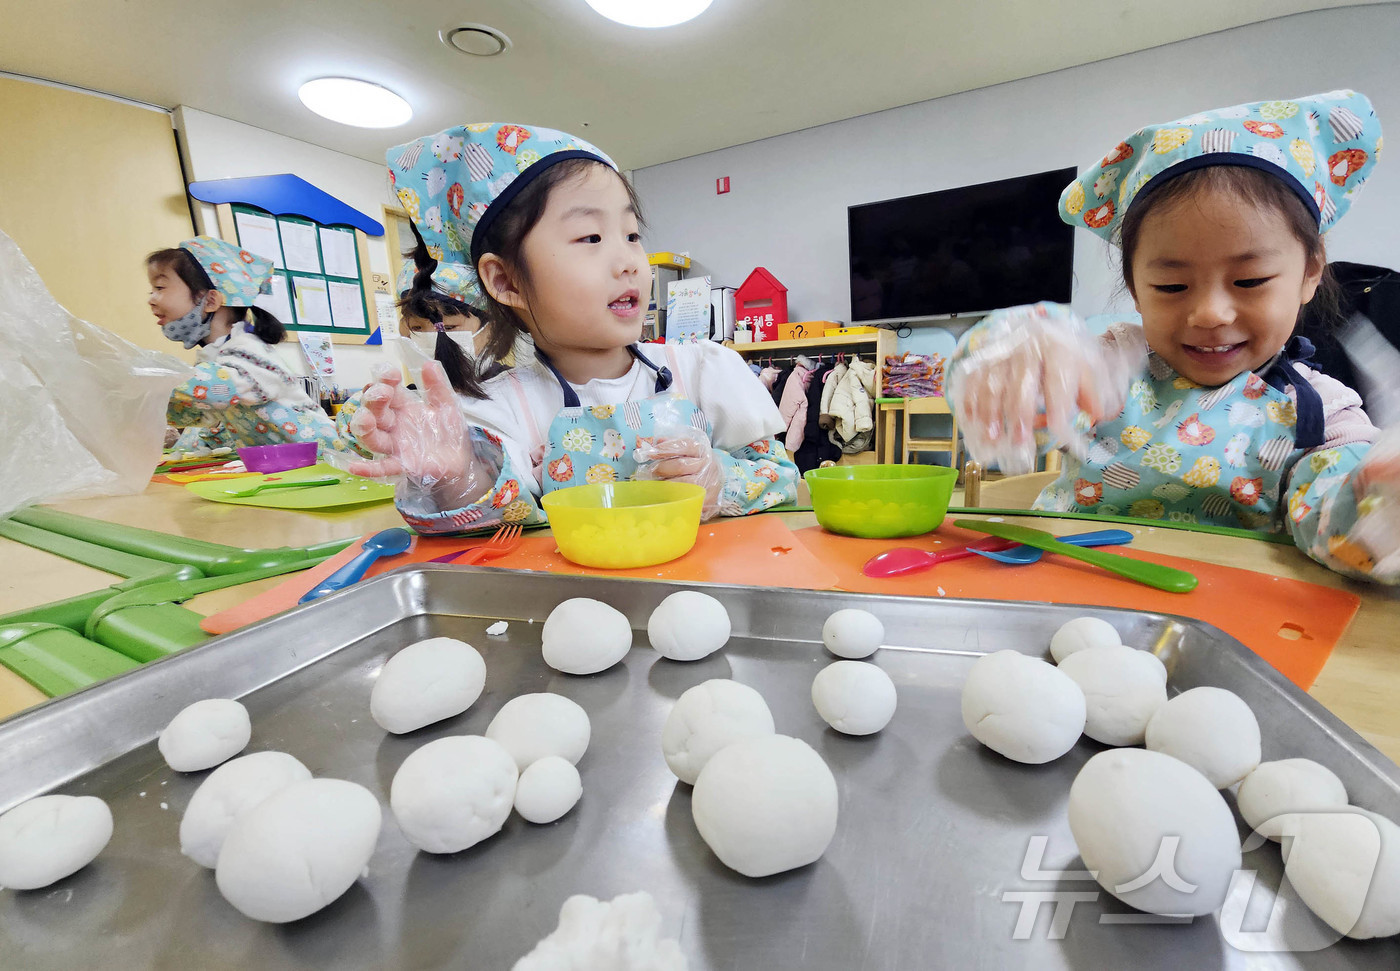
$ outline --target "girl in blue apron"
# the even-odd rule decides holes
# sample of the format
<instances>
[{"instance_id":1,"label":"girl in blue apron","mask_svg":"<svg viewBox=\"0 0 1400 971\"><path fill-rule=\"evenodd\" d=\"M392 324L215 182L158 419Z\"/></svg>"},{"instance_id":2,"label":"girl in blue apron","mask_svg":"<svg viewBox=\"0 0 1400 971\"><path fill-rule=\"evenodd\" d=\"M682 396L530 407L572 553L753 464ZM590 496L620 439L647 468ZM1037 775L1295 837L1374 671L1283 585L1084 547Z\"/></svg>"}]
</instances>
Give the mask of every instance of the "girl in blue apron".
<instances>
[{"instance_id":1,"label":"girl in blue apron","mask_svg":"<svg viewBox=\"0 0 1400 971\"><path fill-rule=\"evenodd\" d=\"M157 251L146 259L151 292L147 302L167 338L198 350L195 376L172 393L167 415L168 424L185 429L173 446L179 451L200 452L223 446L255 446L297 442L316 442L322 451L345 452L352 447L320 405L308 396L299 377L288 370L268 349L283 339L286 329L276 317L252 303L268 286L273 270L272 262L218 238L202 236L181 242L180 247Z\"/></svg>"},{"instance_id":2,"label":"girl in blue apron","mask_svg":"<svg viewBox=\"0 0 1400 971\"><path fill-rule=\"evenodd\" d=\"M1312 345L1295 333L1303 304L1326 297L1326 259L1322 236L1344 214L1375 165L1382 133L1368 99L1351 91L1341 91L1307 98L1240 105L1140 129L1069 185L1061 197L1061 218L1121 246L1124 279L1141 315L1141 325L1120 323L1096 340L1068 308L1044 304L996 312L965 334L950 364L949 395L973 457L1013 472L1030 468L1038 447L1064 447L1070 454L1060 475L1036 500L1035 508L1289 532L1299 548L1337 572L1393 584L1400 578L1400 432L1381 433L1370 423L1355 392L1307 365Z\"/></svg>"},{"instance_id":3,"label":"girl in blue apron","mask_svg":"<svg viewBox=\"0 0 1400 971\"><path fill-rule=\"evenodd\" d=\"M397 503L408 524L425 533L444 533L508 522L541 522L540 494L577 484L660 477L697 483L706 488L705 516L747 514L795 500L797 469L775 437L784 425L767 391L736 353L711 341L680 345L638 345L651 284L635 196L610 159L590 144L551 129L509 124L471 124L391 148L386 157L396 193L419 233L418 267L433 261L463 264L480 288L472 303L484 321L483 356L500 361L524 335L536 357L494 376L474 372L457 391L434 362L424 365L422 397L408 393L395 373L367 391L350 427L361 443L380 457L351 467L362 474L404 476Z\"/></svg>"}]
</instances>

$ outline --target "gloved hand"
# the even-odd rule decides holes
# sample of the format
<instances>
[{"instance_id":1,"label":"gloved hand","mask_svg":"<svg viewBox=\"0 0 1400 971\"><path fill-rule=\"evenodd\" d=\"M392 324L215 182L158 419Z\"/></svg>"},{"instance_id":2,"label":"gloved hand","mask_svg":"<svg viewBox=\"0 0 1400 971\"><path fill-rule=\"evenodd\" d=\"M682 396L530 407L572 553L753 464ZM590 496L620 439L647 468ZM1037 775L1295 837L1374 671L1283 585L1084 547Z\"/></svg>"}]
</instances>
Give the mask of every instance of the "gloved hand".
<instances>
[{"instance_id":1,"label":"gloved hand","mask_svg":"<svg viewBox=\"0 0 1400 971\"><path fill-rule=\"evenodd\" d=\"M353 474L377 478L401 477L396 490L400 498L423 501L440 510L462 508L479 498L493 485L476 468L464 420L455 394L440 364L433 360L423 365L423 398L403 387L400 371L387 367L376 375L376 381L362 394L362 407L350 421L350 432L376 459L351 461L347 469Z\"/></svg>"},{"instance_id":2,"label":"gloved hand","mask_svg":"<svg viewBox=\"0 0 1400 971\"><path fill-rule=\"evenodd\" d=\"M1050 303L1012 308L992 314L965 337L949 365L947 395L972 459L1014 475L1034 470L1037 452L1036 431L1044 428L1053 444L1065 446L1082 459L1086 454L1090 428L1121 413L1132 377L1144 368L1147 350L1139 328L1122 327L1099 340L1070 309Z\"/></svg>"},{"instance_id":3,"label":"gloved hand","mask_svg":"<svg viewBox=\"0 0 1400 971\"><path fill-rule=\"evenodd\" d=\"M1400 582L1400 425L1384 430L1358 465L1351 481L1356 493L1359 517L1346 536L1348 548L1364 550L1371 562L1368 571L1376 581L1390 583Z\"/></svg>"},{"instance_id":4,"label":"gloved hand","mask_svg":"<svg viewBox=\"0 0 1400 971\"><path fill-rule=\"evenodd\" d=\"M638 464L635 475L636 479L663 479L688 482L702 486L706 490L701 519L708 520L718 515L726 471L711 445L708 436L696 428L684 426L658 426L653 441L641 443L634 449L634 457Z\"/></svg>"}]
</instances>

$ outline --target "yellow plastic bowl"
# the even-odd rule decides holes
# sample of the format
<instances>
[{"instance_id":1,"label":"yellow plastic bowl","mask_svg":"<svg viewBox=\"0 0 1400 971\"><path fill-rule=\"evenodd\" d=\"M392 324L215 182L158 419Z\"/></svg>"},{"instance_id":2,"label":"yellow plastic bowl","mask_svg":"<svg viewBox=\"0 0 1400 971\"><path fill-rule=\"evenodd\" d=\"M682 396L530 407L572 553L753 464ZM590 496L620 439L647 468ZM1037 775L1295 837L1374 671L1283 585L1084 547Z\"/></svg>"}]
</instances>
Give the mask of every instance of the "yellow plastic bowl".
<instances>
[{"instance_id":1,"label":"yellow plastic bowl","mask_svg":"<svg viewBox=\"0 0 1400 971\"><path fill-rule=\"evenodd\" d=\"M820 525L830 532L866 538L889 538L919 535L937 528L945 517L957 476L956 469L931 465L886 465L834 466L810 470L803 475L811 494L813 509Z\"/></svg>"},{"instance_id":2,"label":"yellow plastic bowl","mask_svg":"<svg viewBox=\"0 0 1400 971\"><path fill-rule=\"evenodd\" d=\"M544 494L542 504L561 555L577 565L606 569L622 569L649 566L671 561L687 553L696 543L705 493L702 486L686 483L647 480L581 485Z\"/></svg>"}]
</instances>

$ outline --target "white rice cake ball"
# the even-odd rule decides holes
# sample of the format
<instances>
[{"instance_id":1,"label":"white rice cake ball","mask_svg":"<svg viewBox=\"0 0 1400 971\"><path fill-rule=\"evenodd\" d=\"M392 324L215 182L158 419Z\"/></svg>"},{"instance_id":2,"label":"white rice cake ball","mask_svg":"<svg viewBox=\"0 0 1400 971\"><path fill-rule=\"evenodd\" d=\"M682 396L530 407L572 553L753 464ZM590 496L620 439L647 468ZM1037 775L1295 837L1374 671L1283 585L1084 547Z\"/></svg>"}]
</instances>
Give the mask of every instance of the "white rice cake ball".
<instances>
[{"instance_id":1,"label":"white rice cake ball","mask_svg":"<svg viewBox=\"0 0 1400 971\"><path fill-rule=\"evenodd\" d=\"M978 741L1007 758L1027 764L1042 764L1058 758L1070 750L1083 732L1086 720L1086 701L1083 691L1071 677L1043 660L1006 649L980 658L970 668L962 690L961 709L964 725Z\"/></svg>"},{"instance_id":2,"label":"white rice cake ball","mask_svg":"<svg viewBox=\"0 0 1400 971\"><path fill-rule=\"evenodd\" d=\"M529 822L539 824L551 823L561 818L574 808L582 796L581 776L574 764L559 756L547 756L532 763L520 774L516 788L514 803L516 811Z\"/></svg>"},{"instance_id":3,"label":"white rice cake ball","mask_svg":"<svg viewBox=\"0 0 1400 971\"><path fill-rule=\"evenodd\" d=\"M108 843L113 833L113 816L104 800L90 796L47 795L29 799L0 815L0 888L31 890L45 887L80 870L94 860Z\"/></svg>"},{"instance_id":4,"label":"white rice cake ball","mask_svg":"<svg viewBox=\"0 0 1400 971\"><path fill-rule=\"evenodd\" d=\"M609 605L593 599L575 598L561 603L551 612L542 628L542 645L543 659L550 667L567 674L586 675L601 672L622 660L631 648L633 633L626 616Z\"/></svg>"},{"instance_id":5,"label":"white rice cake ball","mask_svg":"<svg viewBox=\"0 0 1400 971\"><path fill-rule=\"evenodd\" d=\"M1055 662L1059 663L1076 652L1093 647L1121 645L1122 641L1116 629L1106 621L1096 617L1087 616L1073 619L1062 625L1052 636L1050 647L1051 654Z\"/></svg>"},{"instance_id":6,"label":"white rice cake ball","mask_svg":"<svg viewBox=\"0 0 1400 971\"><path fill-rule=\"evenodd\" d=\"M1400 827L1383 816L1350 806L1337 810L1290 814L1276 820L1278 835L1293 838L1284 840L1286 877L1308 908L1337 932L1355 939L1389 937L1400 933Z\"/></svg>"},{"instance_id":7,"label":"white rice cake ball","mask_svg":"<svg viewBox=\"0 0 1400 971\"><path fill-rule=\"evenodd\" d=\"M854 660L841 660L828 665L815 676L811 690L812 700L820 716L835 730L851 735L869 735L880 731L890 722L896 709L897 697L895 686L887 673L872 663Z\"/></svg>"},{"instance_id":8,"label":"white rice cake ball","mask_svg":"<svg viewBox=\"0 0 1400 971\"><path fill-rule=\"evenodd\" d=\"M1233 873L1242 865L1241 849L1233 814L1221 794L1194 768L1167 755L1132 747L1098 753L1083 766L1070 789L1068 811L1069 826L1084 862L1104 889L1131 907L1158 915L1188 914L1200 916L1214 912L1224 903ZM1168 852L1172 870L1192 890L1177 889L1160 876L1159 853Z\"/></svg>"},{"instance_id":9,"label":"white rice cake ball","mask_svg":"<svg viewBox=\"0 0 1400 971\"><path fill-rule=\"evenodd\" d=\"M523 771L536 761L547 756L557 755L575 765L587 750L591 736L591 723L586 711L574 701L553 693L534 693L518 696L505 703L485 729L485 736L501 745L513 758L519 770Z\"/></svg>"},{"instance_id":10,"label":"white rice cake ball","mask_svg":"<svg viewBox=\"0 0 1400 971\"><path fill-rule=\"evenodd\" d=\"M514 964L513 971L687 971L687 963L676 940L661 937L661 916L650 893L640 892L618 896L607 904L587 895L573 895L562 906L557 929L539 942L533 950Z\"/></svg>"},{"instance_id":11,"label":"white rice cake ball","mask_svg":"<svg viewBox=\"0 0 1400 971\"><path fill-rule=\"evenodd\" d=\"M722 648L731 636L731 622L726 609L720 601L708 595L694 591L680 591L665 598L653 611L648 622L648 634L651 645L662 656L672 660L687 661L699 660Z\"/></svg>"},{"instance_id":12,"label":"white rice cake ball","mask_svg":"<svg viewBox=\"0 0 1400 971\"><path fill-rule=\"evenodd\" d=\"M301 919L325 907L345 893L366 868L378 839L382 818L379 801L367 788L344 780L316 778L294 784L275 793L238 817L225 838L216 867L216 884L225 899L248 918L273 923L284 923Z\"/></svg>"},{"instance_id":13,"label":"white rice cake ball","mask_svg":"<svg viewBox=\"0 0 1400 971\"><path fill-rule=\"evenodd\" d=\"M215 769L203 782L191 798L179 827L181 852L203 867L216 868L219 853L228 832L238 817L275 793L293 784L311 779L313 775L299 760L283 752L267 751L232 759Z\"/></svg>"},{"instance_id":14,"label":"white rice cake ball","mask_svg":"<svg viewBox=\"0 0 1400 971\"><path fill-rule=\"evenodd\" d=\"M1236 803L1242 817L1253 830L1259 831L1269 821L1284 814L1339 809L1348 805L1348 795L1342 782L1331 770L1312 760L1301 758L1262 762L1243 779L1236 793Z\"/></svg>"},{"instance_id":15,"label":"white rice cake ball","mask_svg":"<svg viewBox=\"0 0 1400 971\"><path fill-rule=\"evenodd\" d=\"M1170 755L1193 766L1219 788L1226 788L1238 782L1255 769L1261 761L1261 735L1257 720L1248 706L1239 696L1225 689L1207 686L1194 688L1180 694L1159 708L1148 724L1145 736L1146 748Z\"/></svg>"},{"instance_id":16,"label":"white rice cake ball","mask_svg":"<svg viewBox=\"0 0 1400 971\"><path fill-rule=\"evenodd\" d=\"M668 767L683 782L694 785L707 762L724 747L745 738L775 734L775 723L767 704L755 689L729 679L711 679L684 691L672 708L662 729L662 749Z\"/></svg>"},{"instance_id":17,"label":"white rice cake ball","mask_svg":"<svg viewBox=\"0 0 1400 971\"><path fill-rule=\"evenodd\" d=\"M247 745L251 737L251 721L246 708L238 701L227 699L207 699L193 703L180 711L159 736L158 749L172 770L183 772L192 772L211 768L233 757Z\"/></svg>"},{"instance_id":18,"label":"white rice cake ball","mask_svg":"<svg viewBox=\"0 0 1400 971\"><path fill-rule=\"evenodd\" d=\"M725 865L748 877L761 877L805 866L820 858L835 835L839 795L833 774L821 757L805 742L782 735L766 735L735 742L713 755L696 781L691 800L693 817L701 837Z\"/></svg>"},{"instance_id":19,"label":"white rice cake ball","mask_svg":"<svg viewBox=\"0 0 1400 971\"><path fill-rule=\"evenodd\" d=\"M486 672L485 661L477 650L465 642L449 637L436 637L411 644L390 657L383 666L371 692L370 713L375 722L390 733L403 734L464 712L478 699L484 687Z\"/></svg>"},{"instance_id":20,"label":"white rice cake ball","mask_svg":"<svg viewBox=\"0 0 1400 971\"><path fill-rule=\"evenodd\" d=\"M390 807L407 840L420 849L434 853L454 853L474 845L500 831L514 803L518 774L514 758L494 740L480 736L451 736L432 741L410 754L402 763L391 784Z\"/></svg>"},{"instance_id":21,"label":"white rice cake ball","mask_svg":"<svg viewBox=\"0 0 1400 971\"><path fill-rule=\"evenodd\" d=\"M883 644L885 632L882 622L872 614L859 608L849 608L836 611L824 622L822 637L826 648L836 656L849 659L862 659L874 654Z\"/></svg>"},{"instance_id":22,"label":"white rice cake ball","mask_svg":"<svg viewBox=\"0 0 1400 971\"><path fill-rule=\"evenodd\" d=\"M1087 705L1085 735L1104 744L1119 746L1142 744L1148 722L1159 708L1167 702L1167 671L1155 654L1121 645L1091 647L1073 653L1060 662L1058 669L1073 679L1084 692Z\"/></svg>"}]
</instances>

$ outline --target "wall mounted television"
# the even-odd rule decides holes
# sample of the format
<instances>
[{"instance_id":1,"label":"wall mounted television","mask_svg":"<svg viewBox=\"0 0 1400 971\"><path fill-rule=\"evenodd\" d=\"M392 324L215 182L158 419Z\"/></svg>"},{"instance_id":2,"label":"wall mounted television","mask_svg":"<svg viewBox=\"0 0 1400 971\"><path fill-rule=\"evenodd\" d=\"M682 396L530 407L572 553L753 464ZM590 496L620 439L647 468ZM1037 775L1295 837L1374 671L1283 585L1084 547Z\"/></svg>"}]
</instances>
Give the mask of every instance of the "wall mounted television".
<instances>
[{"instance_id":1,"label":"wall mounted television","mask_svg":"<svg viewBox=\"0 0 1400 971\"><path fill-rule=\"evenodd\" d=\"M896 321L977 313L1042 300L1068 303L1072 294L1073 228L1060 220L1057 207L1060 194L1077 173L1073 167L1046 172L848 207L850 285L853 322Z\"/></svg>"}]
</instances>

